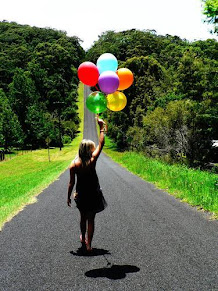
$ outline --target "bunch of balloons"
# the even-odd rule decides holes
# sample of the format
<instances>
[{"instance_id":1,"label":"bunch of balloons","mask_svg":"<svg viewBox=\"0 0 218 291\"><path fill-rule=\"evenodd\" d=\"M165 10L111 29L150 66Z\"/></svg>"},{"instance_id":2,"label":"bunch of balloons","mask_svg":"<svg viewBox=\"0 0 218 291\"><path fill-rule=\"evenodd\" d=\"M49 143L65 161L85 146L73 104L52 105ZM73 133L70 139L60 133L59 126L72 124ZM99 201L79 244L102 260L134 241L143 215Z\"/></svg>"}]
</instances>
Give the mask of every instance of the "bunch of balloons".
<instances>
[{"instance_id":1,"label":"bunch of balloons","mask_svg":"<svg viewBox=\"0 0 218 291\"><path fill-rule=\"evenodd\" d=\"M126 68L122 68L118 69L118 62L116 58L113 54L109 53L104 53L99 57L97 61L97 65L91 62L85 62L80 65L78 69L78 76L81 82L89 86L94 86L98 83L100 90L91 93L88 97L86 101L86 105L89 110L94 113L100 113L106 110L107 108L113 111L121 111L125 107L127 103L127 99L123 92L119 92L128 88L132 85L133 81L133 74L130 70Z\"/></svg>"}]
</instances>

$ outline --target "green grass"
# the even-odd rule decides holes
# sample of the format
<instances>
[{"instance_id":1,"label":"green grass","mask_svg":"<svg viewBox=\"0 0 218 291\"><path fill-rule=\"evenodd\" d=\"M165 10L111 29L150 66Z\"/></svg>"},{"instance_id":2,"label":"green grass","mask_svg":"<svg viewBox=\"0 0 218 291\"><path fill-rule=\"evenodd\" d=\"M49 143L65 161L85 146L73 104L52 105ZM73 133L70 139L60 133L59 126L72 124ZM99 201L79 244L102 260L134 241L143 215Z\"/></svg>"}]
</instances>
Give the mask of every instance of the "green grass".
<instances>
[{"instance_id":1,"label":"green grass","mask_svg":"<svg viewBox=\"0 0 218 291\"><path fill-rule=\"evenodd\" d=\"M199 208L213 213L213 218L218 218L218 175L207 172L188 168L188 167L180 165L170 165L155 159L149 158L142 154L134 152L118 152L114 143L107 136L104 151L104 152L114 160L125 167L130 171L143 179L156 185L158 188L163 189L181 200Z\"/></svg>"},{"instance_id":2,"label":"green grass","mask_svg":"<svg viewBox=\"0 0 218 291\"><path fill-rule=\"evenodd\" d=\"M5 153L5 156L4 161L6 161L10 160L15 157L19 155L23 155L29 152L31 150L20 150L14 149L9 153ZM4 148L0 148L0 150L4 150Z\"/></svg>"},{"instance_id":3,"label":"green grass","mask_svg":"<svg viewBox=\"0 0 218 291\"><path fill-rule=\"evenodd\" d=\"M70 145L66 146L60 152L59 148L50 149L50 156L51 162L48 161L48 154L47 149L33 151L22 155L16 156L10 160L0 163L0 173L1 171L0 180L0 229L2 228L5 222L10 220L15 215L26 205L30 203L36 202L35 196L39 194L42 190L59 177L59 176L69 165L77 153L80 141L81 141L83 132L84 111L83 100L83 86L81 83L78 89L79 95L78 105L79 107L79 114L81 121L79 129L80 132Z\"/></svg>"}]
</instances>

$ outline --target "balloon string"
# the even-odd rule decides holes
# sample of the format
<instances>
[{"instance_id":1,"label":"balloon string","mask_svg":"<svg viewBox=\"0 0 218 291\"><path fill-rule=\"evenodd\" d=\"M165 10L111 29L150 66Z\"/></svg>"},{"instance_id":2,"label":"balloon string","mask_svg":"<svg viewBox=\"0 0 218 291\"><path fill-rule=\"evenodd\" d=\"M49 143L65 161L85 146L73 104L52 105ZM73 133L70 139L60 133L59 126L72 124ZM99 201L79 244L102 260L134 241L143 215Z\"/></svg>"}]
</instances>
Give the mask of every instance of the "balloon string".
<instances>
[{"instance_id":1,"label":"balloon string","mask_svg":"<svg viewBox=\"0 0 218 291\"><path fill-rule=\"evenodd\" d=\"M96 84L95 89L96 87L97 91L99 91L99 89Z\"/></svg>"}]
</instances>

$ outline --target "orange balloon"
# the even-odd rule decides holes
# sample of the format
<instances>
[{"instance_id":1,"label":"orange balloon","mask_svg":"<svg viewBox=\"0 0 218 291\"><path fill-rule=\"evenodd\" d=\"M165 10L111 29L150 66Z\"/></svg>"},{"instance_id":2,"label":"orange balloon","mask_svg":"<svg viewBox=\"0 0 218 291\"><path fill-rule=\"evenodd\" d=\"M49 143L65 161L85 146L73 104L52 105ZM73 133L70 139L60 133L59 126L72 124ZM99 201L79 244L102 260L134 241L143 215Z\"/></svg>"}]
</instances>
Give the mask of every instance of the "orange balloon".
<instances>
[{"instance_id":1,"label":"orange balloon","mask_svg":"<svg viewBox=\"0 0 218 291\"><path fill-rule=\"evenodd\" d=\"M128 88L132 85L134 77L133 78L133 74L130 70L126 68L122 68L118 69L116 73L117 73L118 76L120 81L119 85L118 90L124 90Z\"/></svg>"}]
</instances>

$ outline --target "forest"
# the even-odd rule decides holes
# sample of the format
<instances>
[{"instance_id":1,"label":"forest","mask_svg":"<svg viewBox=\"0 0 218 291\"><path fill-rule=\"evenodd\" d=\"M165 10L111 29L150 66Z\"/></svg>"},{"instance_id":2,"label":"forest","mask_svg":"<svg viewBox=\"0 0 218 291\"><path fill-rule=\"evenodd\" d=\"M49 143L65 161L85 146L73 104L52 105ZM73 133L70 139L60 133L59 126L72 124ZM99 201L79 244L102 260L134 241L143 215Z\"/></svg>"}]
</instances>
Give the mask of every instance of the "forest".
<instances>
[{"instance_id":1,"label":"forest","mask_svg":"<svg viewBox=\"0 0 218 291\"><path fill-rule=\"evenodd\" d=\"M127 97L127 106L120 112L107 111L104 116L108 121L109 127L108 134L116 143L120 150L134 150L142 152L150 156L159 158L169 162L181 163L193 167L206 168L210 162L217 162L217 153L213 145L213 141L218 139L218 112L217 73L217 61L218 45L215 39L190 42L177 36L165 35L157 35L155 31L142 31L133 29L121 32L108 31L102 34L87 53L86 58L95 62L102 53L110 52L116 56L119 62L119 67L129 68L134 73L134 84L124 92Z\"/></svg>"},{"instance_id":2,"label":"forest","mask_svg":"<svg viewBox=\"0 0 218 291\"><path fill-rule=\"evenodd\" d=\"M63 143L71 142L77 131L79 120L77 112L77 89L78 85L77 72L77 68L84 57L85 53L80 44L80 40L75 37L67 37L65 32L44 28L31 27L27 25L22 25L12 22L4 21L0 23L0 146L4 147L6 150L12 147L31 149L46 147L46 143L50 143L51 146L62 146Z\"/></svg>"},{"instance_id":3,"label":"forest","mask_svg":"<svg viewBox=\"0 0 218 291\"><path fill-rule=\"evenodd\" d=\"M71 142L76 135L80 121L77 112L77 89L78 85L77 68L85 59L95 63L100 55L106 52L110 52L118 58L119 68L124 67L128 68L134 73L134 84L124 92L128 100L126 108L120 112L106 111L102 116L107 119L109 128L108 134L115 142L119 150L135 150L166 161L180 163L193 167L206 168L210 162L217 162L217 153L212 141L218 140L218 127L217 58L218 48L217 41L212 38L204 41L198 40L193 42L170 35L160 36L153 30L139 30L133 29L120 32L109 31L103 32L86 53L80 44L81 40L76 37L68 37L65 32L47 28L32 27L11 22L3 21L0 26L0 146L6 149L13 147L34 149L46 147L48 141L52 147Z\"/></svg>"}]
</instances>

